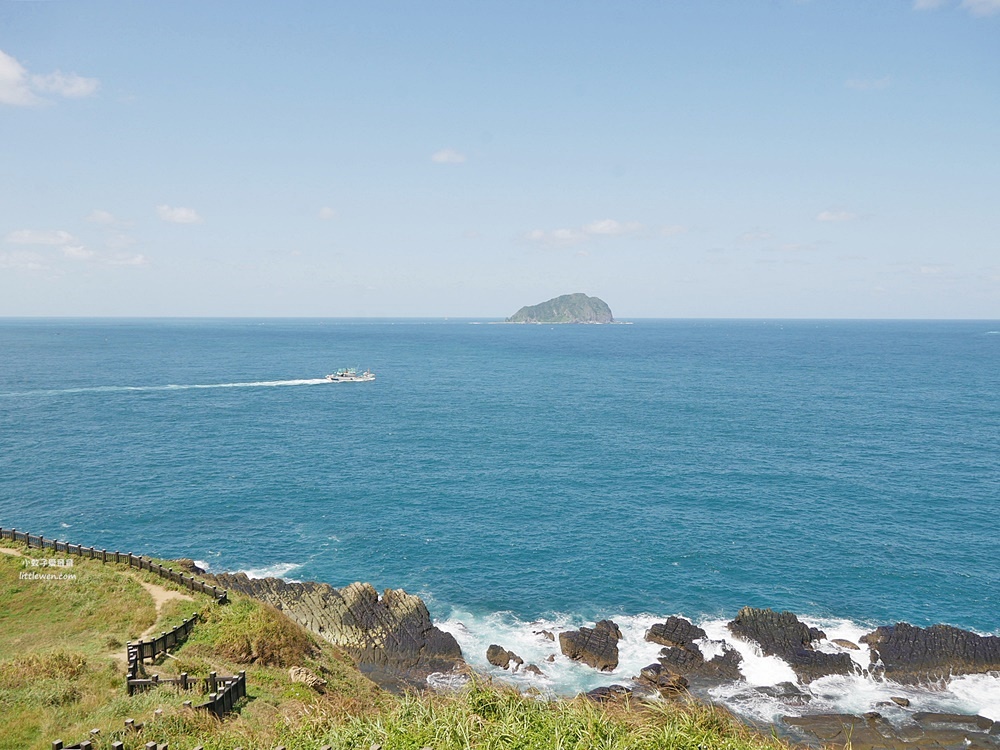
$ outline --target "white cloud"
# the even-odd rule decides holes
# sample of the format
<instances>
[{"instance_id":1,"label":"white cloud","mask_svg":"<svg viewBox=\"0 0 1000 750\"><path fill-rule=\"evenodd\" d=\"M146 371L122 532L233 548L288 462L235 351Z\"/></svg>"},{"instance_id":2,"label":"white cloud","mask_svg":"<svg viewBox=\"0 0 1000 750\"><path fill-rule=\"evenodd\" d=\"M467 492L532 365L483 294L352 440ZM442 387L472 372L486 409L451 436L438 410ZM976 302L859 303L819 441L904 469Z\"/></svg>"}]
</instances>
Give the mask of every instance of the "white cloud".
<instances>
[{"instance_id":1,"label":"white cloud","mask_svg":"<svg viewBox=\"0 0 1000 750\"><path fill-rule=\"evenodd\" d=\"M38 90L59 95L68 98L83 98L94 94L100 86L98 79L82 77L74 73L64 74L59 70L46 75L33 75L31 79L34 87Z\"/></svg>"},{"instance_id":2,"label":"white cloud","mask_svg":"<svg viewBox=\"0 0 1000 750\"><path fill-rule=\"evenodd\" d=\"M15 251L11 252L0 252L0 269L5 269L35 271L48 271L49 267L45 260L40 254L30 251Z\"/></svg>"},{"instance_id":3,"label":"white cloud","mask_svg":"<svg viewBox=\"0 0 1000 750\"><path fill-rule=\"evenodd\" d=\"M94 209L86 218L87 221L93 223L106 226L111 226L121 223L114 215L107 211L98 209Z\"/></svg>"},{"instance_id":4,"label":"white cloud","mask_svg":"<svg viewBox=\"0 0 1000 750\"><path fill-rule=\"evenodd\" d=\"M179 207L171 207L167 205L158 205L156 209L157 214L161 220L168 222L182 224L189 224L200 223L202 220L198 213L193 208Z\"/></svg>"},{"instance_id":5,"label":"white cloud","mask_svg":"<svg viewBox=\"0 0 1000 750\"><path fill-rule=\"evenodd\" d=\"M15 106L33 106L45 103L47 100L37 95L38 92L70 98L82 98L94 94L101 85L97 78L87 78L73 73L67 74L57 71L47 74L29 75L24 66L13 57L0 50L0 104Z\"/></svg>"},{"instance_id":6,"label":"white cloud","mask_svg":"<svg viewBox=\"0 0 1000 750\"><path fill-rule=\"evenodd\" d=\"M618 236L632 233L641 229L641 224L634 222L622 222L612 219L604 219L589 223L583 227L583 233L590 235Z\"/></svg>"},{"instance_id":7,"label":"white cloud","mask_svg":"<svg viewBox=\"0 0 1000 750\"><path fill-rule=\"evenodd\" d=\"M816 217L816 221L827 222L845 222L854 220L858 218L857 214L848 211L840 210L826 210L819 213Z\"/></svg>"},{"instance_id":8,"label":"white cloud","mask_svg":"<svg viewBox=\"0 0 1000 750\"><path fill-rule=\"evenodd\" d=\"M994 15L1000 13L1000 0L961 0L959 7L967 11L974 17L984 17ZM947 0L914 0L913 7L916 10L933 10L944 7L949 4Z\"/></svg>"},{"instance_id":9,"label":"white cloud","mask_svg":"<svg viewBox=\"0 0 1000 750\"><path fill-rule=\"evenodd\" d=\"M678 235L687 232L687 227L680 225L666 225L661 228L659 233L661 237L669 237Z\"/></svg>"},{"instance_id":10,"label":"white cloud","mask_svg":"<svg viewBox=\"0 0 1000 750\"><path fill-rule=\"evenodd\" d=\"M0 103L15 106L29 106L37 104L41 101L31 90L28 81L26 70L17 60L0 50Z\"/></svg>"},{"instance_id":11,"label":"white cloud","mask_svg":"<svg viewBox=\"0 0 1000 750\"><path fill-rule=\"evenodd\" d=\"M882 90L888 88L892 83L892 76L885 76L877 79L850 79L844 82L845 87L853 90L862 91L867 91Z\"/></svg>"},{"instance_id":12,"label":"white cloud","mask_svg":"<svg viewBox=\"0 0 1000 750\"><path fill-rule=\"evenodd\" d=\"M318 218L325 220L330 220L334 219L338 217L338 212L334 209L330 207L322 207L318 213Z\"/></svg>"},{"instance_id":13,"label":"white cloud","mask_svg":"<svg viewBox=\"0 0 1000 750\"><path fill-rule=\"evenodd\" d=\"M431 156L431 160L436 163L447 164L460 164L466 161L465 155L451 148L446 148L436 152Z\"/></svg>"},{"instance_id":14,"label":"white cloud","mask_svg":"<svg viewBox=\"0 0 1000 750\"><path fill-rule=\"evenodd\" d=\"M752 229L741 234L737 239L737 241L744 244L765 242L774 238L771 232L761 229Z\"/></svg>"},{"instance_id":15,"label":"white cloud","mask_svg":"<svg viewBox=\"0 0 1000 750\"><path fill-rule=\"evenodd\" d=\"M604 219L591 222L579 228L562 228L548 231L539 229L532 230L524 234L524 238L530 241L553 246L564 246L577 244L595 237L622 236L633 234L642 229L642 224L635 222L622 222L612 219Z\"/></svg>"},{"instance_id":16,"label":"white cloud","mask_svg":"<svg viewBox=\"0 0 1000 750\"><path fill-rule=\"evenodd\" d=\"M63 230L36 230L25 229L9 232L5 238L8 243L24 245L65 245L74 241L74 237L70 233Z\"/></svg>"},{"instance_id":17,"label":"white cloud","mask_svg":"<svg viewBox=\"0 0 1000 750\"><path fill-rule=\"evenodd\" d=\"M67 245L62 247L62 252L65 257L75 260L90 260L95 257L95 253L82 245Z\"/></svg>"},{"instance_id":18,"label":"white cloud","mask_svg":"<svg viewBox=\"0 0 1000 750\"><path fill-rule=\"evenodd\" d=\"M1000 0L962 0L961 7L967 10L974 16L980 17L993 15L1000 12Z\"/></svg>"},{"instance_id":19,"label":"white cloud","mask_svg":"<svg viewBox=\"0 0 1000 750\"><path fill-rule=\"evenodd\" d=\"M118 266L143 266L148 264L148 260L143 254L129 254L119 253L106 261L109 265Z\"/></svg>"}]
</instances>

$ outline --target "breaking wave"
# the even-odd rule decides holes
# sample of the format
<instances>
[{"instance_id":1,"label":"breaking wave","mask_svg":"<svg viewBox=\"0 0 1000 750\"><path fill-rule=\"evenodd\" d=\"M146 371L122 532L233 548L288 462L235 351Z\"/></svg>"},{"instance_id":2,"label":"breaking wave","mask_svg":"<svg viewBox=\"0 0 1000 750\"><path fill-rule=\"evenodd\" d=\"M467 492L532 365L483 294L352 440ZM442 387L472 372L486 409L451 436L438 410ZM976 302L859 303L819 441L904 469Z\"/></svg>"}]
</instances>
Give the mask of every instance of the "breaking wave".
<instances>
[{"instance_id":1,"label":"breaking wave","mask_svg":"<svg viewBox=\"0 0 1000 750\"><path fill-rule=\"evenodd\" d=\"M707 618L693 620L709 636L697 643L707 660L721 651L721 640L742 654L742 679L701 691L700 697L722 704L748 720L771 723L783 716L830 713L860 714L876 710L892 722L903 722L908 712L923 711L976 714L1000 721L1000 673L959 676L939 685L917 687L874 678L860 672L870 664L870 651L859 639L874 627L849 621L799 617L805 624L823 629L828 637L817 645L818 651L849 654L860 670L855 675L832 675L802 684L789 664L776 656L764 656L755 644L733 636L727 629L728 620ZM614 671L603 673L563 656L559 647L558 632L592 625L568 614L525 621L506 611L481 616L456 609L435 624L456 637L467 662L479 671L523 689L533 688L550 697L566 697L611 684L632 685L641 668L656 662L661 646L644 640L646 629L667 617L648 614L612 617L623 633L619 645L619 665ZM485 651L494 643L519 655L525 664L515 673L488 664ZM911 701L907 711L890 701L893 696ZM837 638L859 646L857 651L832 642ZM524 671L530 663L538 667L542 675ZM551 641L544 631L554 634Z\"/></svg>"}]
</instances>

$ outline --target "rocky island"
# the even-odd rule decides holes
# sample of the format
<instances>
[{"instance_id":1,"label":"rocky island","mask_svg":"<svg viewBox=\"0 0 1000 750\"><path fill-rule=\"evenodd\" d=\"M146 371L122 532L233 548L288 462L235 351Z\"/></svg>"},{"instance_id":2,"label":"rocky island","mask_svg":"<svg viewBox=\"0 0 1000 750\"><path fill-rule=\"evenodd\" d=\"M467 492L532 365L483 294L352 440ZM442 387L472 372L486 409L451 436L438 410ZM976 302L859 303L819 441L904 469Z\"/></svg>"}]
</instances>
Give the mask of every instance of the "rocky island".
<instances>
[{"instance_id":1,"label":"rocky island","mask_svg":"<svg viewBox=\"0 0 1000 750\"><path fill-rule=\"evenodd\" d=\"M578 324L613 323L614 319L610 308L604 301L596 297L589 297L581 292L559 296L536 305L523 307L512 316L506 319L506 323L535 323L539 324L552 323L573 323Z\"/></svg>"}]
</instances>

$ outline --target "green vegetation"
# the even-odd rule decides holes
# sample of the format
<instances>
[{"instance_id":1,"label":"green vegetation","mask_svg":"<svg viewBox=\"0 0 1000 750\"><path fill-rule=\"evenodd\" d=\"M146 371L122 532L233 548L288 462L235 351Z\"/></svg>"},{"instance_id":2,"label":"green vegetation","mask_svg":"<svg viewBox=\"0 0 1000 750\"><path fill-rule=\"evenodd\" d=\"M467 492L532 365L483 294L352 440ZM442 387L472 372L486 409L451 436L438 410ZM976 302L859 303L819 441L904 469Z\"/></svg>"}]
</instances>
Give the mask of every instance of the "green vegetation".
<instances>
[{"instance_id":1,"label":"green vegetation","mask_svg":"<svg viewBox=\"0 0 1000 750\"><path fill-rule=\"evenodd\" d=\"M477 680L459 693L395 696L383 692L361 674L343 653L299 627L273 608L237 595L227 607L145 572L95 560L74 559L75 580L21 580L18 575L27 569L23 558L0 554L0 750L49 750L52 739L77 742L99 728L95 749L104 750L117 739L129 750L143 748L147 742L169 743L172 750L188 750L202 743L208 750L269 749L283 744L291 750L316 750L323 744L354 750L381 744L386 750L533 749L571 750L576 748L627 749L685 748L705 750L783 750L781 742L755 734L723 712L697 703L623 704L602 707L583 699L550 702ZM125 687L124 641L172 628L195 610L201 615L188 640L171 654L144 668L164 678L186 672L193 678L247 670L249 696L226 721L183 707L184 700L204 700L195 692L182 693L168 685L128 698ZM142 581L192 597L163 600L158 613ZM304 667L326 682L317 688L290 679L288 667ZM125 732L125 718L146 724L141 733ZM43 554L18 548L31 559Z\"/></svg>"},{"instance_id":2,"label":"green vegetation","mask_svg":"<svg viewBox=\"0 0 1000 750\"><path fill-rule=\"evenodd\" d=\"M505 322L512 323L613 323L612 311L605 302L596 297L589 297L581 292L558 297L536 305L523 307Z\"/></svg>"}]
</instances>

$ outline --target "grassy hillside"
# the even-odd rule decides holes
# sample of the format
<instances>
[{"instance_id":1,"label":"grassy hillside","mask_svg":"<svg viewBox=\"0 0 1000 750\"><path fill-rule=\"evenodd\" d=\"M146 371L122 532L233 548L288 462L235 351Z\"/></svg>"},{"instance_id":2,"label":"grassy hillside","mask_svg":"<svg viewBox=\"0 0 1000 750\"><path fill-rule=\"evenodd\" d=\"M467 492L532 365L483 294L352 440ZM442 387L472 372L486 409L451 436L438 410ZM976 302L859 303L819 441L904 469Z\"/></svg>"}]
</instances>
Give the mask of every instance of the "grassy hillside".
<instances>
[{"instance_id":1,"label":"grassy hillside","mask_svg":"<svg viewBox=\"0 0 1000 750\"><path fill-rule=\"evenodd\" d=\"M315 750L324 744L354 750L378 744L389 750L496 748L606 749L687 748L694 750L781 750L782 744L750 732L723 712L699 705L666 704L600 707L585 700L546 702L480 681L455 694L391 696L363 677L345 656L266 605L238 596L226 607L153 576L122 566L75 558L72 568L49 569L76 576L75 580L20 580L26 559L0 553L0 750L49 750L53 739L76 743L98 727L97 748L108 748L113 740L122 740L128 750L144 747L146 742L168 743L172 750L188 750L201 743L210 750L287 747L291 750ZM125 687L124 642L172 628L195 610L203 617L185 644L145 669L164 677L186 671L193 677L247 671L249 696L225 722L181 705L201 696L164 687L128 698ZM320 691L290 679L288 668L304 666L327 681ZM188 595L192 600L172 598L157 608L143 581ZM124 718L146 723L140 734L125 734ZM52 556L17 548L30 559Z\"/></svg>"}]
</instances>

